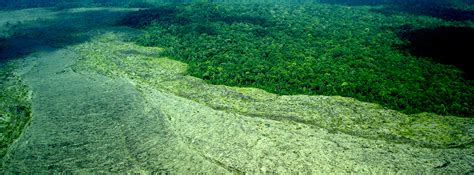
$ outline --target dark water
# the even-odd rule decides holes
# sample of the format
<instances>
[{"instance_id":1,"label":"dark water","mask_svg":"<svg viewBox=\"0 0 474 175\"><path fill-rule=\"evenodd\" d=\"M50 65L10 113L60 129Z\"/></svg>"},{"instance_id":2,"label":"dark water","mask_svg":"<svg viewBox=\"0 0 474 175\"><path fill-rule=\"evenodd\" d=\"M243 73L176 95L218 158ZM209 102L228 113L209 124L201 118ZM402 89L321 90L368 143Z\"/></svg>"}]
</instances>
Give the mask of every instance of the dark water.
<instances>
[{"instance_id":1,"label":"dark water","mask_svg":"<svg viewBox=\"0 0 474 175\"><path fill-rule=\"evenodd\" d=\"M151 5L158 5L166 3L191 3L195 2L220 3L292 3L296 4L301 3L327 3L331 4L354 5L387 5L385 4L394 5L409 5L406 10L412 10L413 5L421 6L432 5L457 5L461 6L474 4L474 1L470 0L441 0L437 1L427 0L360 0L236 0L232 1L228 0L36 0L32 1L28 0L4 0L0 3L0 7L48 7L57 6L62 7L73 6L96 5L122 6L148 7Z\"/></svg>"}]
</instances>

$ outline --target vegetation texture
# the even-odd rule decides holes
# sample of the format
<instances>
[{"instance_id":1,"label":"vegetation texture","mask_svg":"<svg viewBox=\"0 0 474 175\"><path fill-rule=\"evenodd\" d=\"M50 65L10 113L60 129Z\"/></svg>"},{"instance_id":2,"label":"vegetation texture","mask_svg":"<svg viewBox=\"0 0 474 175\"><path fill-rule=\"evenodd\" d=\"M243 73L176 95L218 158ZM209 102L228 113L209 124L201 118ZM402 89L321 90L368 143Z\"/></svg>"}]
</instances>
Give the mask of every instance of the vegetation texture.
<instances>
[{"instance_id":1,"label":"vegetation texture","mask_svg":"<svg viewBox=\"0 0 474 175\"><path fill-rule=\"evenodd\" d=\"M411 172L418 169L435 173L460 173L473 170L468 162L473 158L470 153L473 148L473 118L448 117L425 113L408 115L392 110L387 110L376 104L360 102L351 98L333 96L277 95L254 88L243 88L209 84L201 79L187 75L188 65L178 61L158 56L162 49L154 47L145 47L122 41L129 36L115 32L109 32L88 42L74 47L75 52L82 54L81 59L71 68L75 72L98 73L116 79L125 79L132 82L146 101L144 108L161 115L151 117L140 124L138 128L149 128L139 132L154 133L159 126L149 126L155 118L161 118L158 123L165 123L172 134L143 140L137 139L134 145L144 144L146 149L153 139L162 140L168 136L177 137L186 144L185 148L191 148L233 173L260 172L275 172L279 173L298 172L392 172L392 168L399 172ZM153 150L149 153L139 148L140 160L152 159ZM168 167L177 162L167 160L158 167ZM160 150L156 158L169 157ZM186 168L181 164L169 170ZM157 162L146 161L147 166ZM184 171L196 169L195 165ZM209 167L207 172L217 172ZM166 148L181 148L173 145ZM328 140L331 144L323 146ZM186 155L183 150L179 155ZM152 166L143 168L157 168Z\"/></svg>"},{"instance_id":2,"label":"vegetation texture","mask_svg":"<svg viewBox=\"0 0 474 175\"><path fill-rule=\"evenodd\" d=\"M13 62L0 62L0 159L6 154L8 147L15 139L19 137L21 133L23 128L27 125L30 119L31 115L31 108L29 100L28 88L23 84L21 79L16 75L13 72L15 65Z\"/></svg>"},{"instance_id":3,"label":"vegetation texture","mask_svg":"<svg viewBox=\"0 0 474 175\"><path fill-rule=\"evenodd\" d=\"M27 128L9 147L1 162L0 174L49 174L62 173L87 174L97 173L172 174L246 174L347 173L396 174L414 174L418 172L426 172L432 174L467 174L474 172L473 161L474 118L460 117L446 117L430 113L406 114L384 108L377 104L362 102L348 97L312 95L278 95L255 88L244 88L210 84L187 73L193 65L159 56L163 52L168 55L172 49L138 45L132 38L144 33L138 30L110 24L128 10L105 8L60 9L51 21L38 23L19 31L21 35L13 35L6 40L21 42L22 44L8 42L8 49L14 46L27 46L28 55L18 57L21 63L0 68L1 75L0 88L2 105L31 104L32 117ZM42 20L51 16L42 9L32 9L25 12ZM9 21L16 16L10 15L0 15ZM36 45L51 48L37 49ZM22 109L14 106L5 109ZM18 99L18 103L13 103L11 99ZM31 46L25 45L30 40Z\"/></svg>"},{"instance_id":4,"label":"vegetation texture","mask_svg":"<svg viewBox=\"0 0 474 175\"><path fill-rule=\"evenodd\" d=\"M392 110L387 110L376 104L361 102L352 98L338 97L297 95L281 96L254 88L243 88L209 84L198 78L186 75L190 65L164 57L158 58L158 53L165 51L159 48L138 46L132 43L117 42L118 38L125 38L124 35L109 34L96 38L100 43L91 43L80 45L77 52L85 55L73 69L77 72L95 72L116 78L123 78L133 80L138 87L150 87L185 98L212 108L214 110L223 111L233 114L238 114L258 118L293 123L298 123L318 128L323 128L331 132L342 133L364 138L376 140L385 140L389 142L410 144L418 147L437 148L472 148L474 142L473 131L474 122L473 118L447 117L426 113L408 115ZM93 48L108 48L97 51Z\"/></svg>"},{"instance_id":5,"label":"vegetation texture","mask_svg":"<svg viewBox=\"0 0 474 175\"><path fill-rule=\"evenodd\" d=\"M122 20L122 24L144 29L146 33L136 39L139 44L147 46L157 46L166 48L165 55L189 64L189 74L203 79L211 83L245 87L257 87L273 93L293 95L298 94L339 96L352 97L359 100L381 104L382 106L408 113L432 112L438 114L470 117L474 115L473 105L474 93L473 81L464 77L464 72L453 65L441 64L429 57L416 56L402 48L411 44L409 40L399 37L401 32L444 26L455 27L472 27L472 23L464 21L449 21L429 16L417 16L404 13L398 13L389 15L376 12L376 7L351 7L335 5L314 4L298 5L262 5L188 4L184 5L164 6L158 8L139 11L131 14Z\"/></svg>"}]
</instances>

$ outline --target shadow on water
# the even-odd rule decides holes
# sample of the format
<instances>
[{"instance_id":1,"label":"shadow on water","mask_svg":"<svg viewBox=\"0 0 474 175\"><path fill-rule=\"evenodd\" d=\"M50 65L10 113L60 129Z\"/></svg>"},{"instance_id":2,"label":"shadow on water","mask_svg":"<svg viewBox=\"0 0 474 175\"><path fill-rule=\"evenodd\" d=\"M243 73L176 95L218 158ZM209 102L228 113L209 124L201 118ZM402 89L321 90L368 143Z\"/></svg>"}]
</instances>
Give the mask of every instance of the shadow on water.
<instances>
[{"instance_id":1,"label":"shadow on water","mask_svg":"<svg viewBox=\"0 0 474 175\"><path fill-rule=\"evenodd\" d=\"M403 49L414 55L424 57L430 57L435 61L443 64L454 65L464 72L465 78L470 79L474 78L473 75L473 67L471 62L472 56L472 43L474 40L474 28L462 27L445 27L431 28L412 30L409 26L405 26L397 30L398 37L410 42L408 45L402 46Z\"/></svg>"},{"instance_id":2,"label":"shadow on water","mask_svg":"<svg viewBox=\"0 0 474 175\"><path fill-rule=\"evenodd\" d=\"M470 6L474 5L474 3L467 1L460 4L453 3L449 3L449 1L442 1L420 0L416 1L404 0L385 0L383 1L377 0L321 0L322 3L334 4L350 6L384 6L381 8L375 8L371 11L387 15L393 15L405 13L406 14L429 16L445 20L458 21L463 21L474 20L474 11L470 10L457 8L454 6Z\"/></svg>"},{"instance_id":3,"label":"shadow on water","mask_svg":"<svg viewBox=\"0 0 474 175\"><path fill-rule=\"evenodd\" d=\"M344 5L349 6L370 6L391 5L403 5L407 6L420 5L424 5L447 4L443 2L448 0L435 1L431 0L319 0L318 2L330 4Z\"/></svg>"},{"instance_id":4,"label":"shadow on water","mask_svg":"<svg viewBox=\"0 0 474 175\"><path fill-rule=\"evenodd\" d=\"M187 25L201 21L203 17L210 22L223 22L228 24L237 23L246 23L258 25L262 26L266 26L270 25L268 21L264 18L255 16L247 15L231 16L220 10L218 10L218 6L202 3L196 7L205 11L199 15L188 12L179 8L174 5L163 6L150 9L142 10L135 12L131 13L121 20L119 23L126 26L137 28L145 27L153 23L158 23L164 26L178 25L181 26ZM191 28L195 31L203 31L203 33L213 34L211 27L205 24L201 24L196 28Z\"/></svg>"},{"instance_id":5,"label":"shadow on water","mask_svg":"<svg viewBox=\"0 0 474 175\"><path fill-rule=\"evenodd\" d=\"M378 9L372 9L372 11L386 15L395 15L404 13L406 14L410 14L424 16L429 16L445 20L454 21L466 21L470 20L474 21L474 11L470 10L464 10L445 5L423 5L417 4L419 5L402 5L386 6L382 8Z\"/></svg>"},{"instance_id":6,"label":"shadow on water","mask_svg":"<svg viewBox=\"0 0 474 175\"><path fill-rule=\"evenodd\" d=\"M83 7L122 7L147 8L152 7L156 4L142 1L132 0L65 0L8 0L2 0L0 3L0 10L3 9L9 10L31 8L54 8L61 9Z\"/></svg>"},{"instance_id":7,"label":"shadow on water","mask_svg":"<svg viewBox=\"0 0 474 175\"><path fill-rule=\"evenodd\" d=\"M396 2L392 1L371 0L320 0L321 3L334 4L350 6L365 6L370 5L368 6L381 5L392 4Z\"/></svg>"},{"instance_id":8,"label":"shadow on water","mask_svg":"<svg viewBox=\"0 0 474 175\"><path fill-rule=\"evenodd\" d=\"M35 20L28 19L28 21L20 22L13 24L6 24L10 35L6 37L0 38L0 60L12 59L27 55L32 52L42 50L48 48L49 51L52 48L62 48L66 46L84 42L90 39L92 35L88 32L93 30L103 28L116 22L110 19L118 19L123 15L127 14L127 11L115 11L102 8L89 9L91 10L81 9L69 9L53 12L54 14L53 18L43 18L39 17Z\"/></svg>"}]
</instances>

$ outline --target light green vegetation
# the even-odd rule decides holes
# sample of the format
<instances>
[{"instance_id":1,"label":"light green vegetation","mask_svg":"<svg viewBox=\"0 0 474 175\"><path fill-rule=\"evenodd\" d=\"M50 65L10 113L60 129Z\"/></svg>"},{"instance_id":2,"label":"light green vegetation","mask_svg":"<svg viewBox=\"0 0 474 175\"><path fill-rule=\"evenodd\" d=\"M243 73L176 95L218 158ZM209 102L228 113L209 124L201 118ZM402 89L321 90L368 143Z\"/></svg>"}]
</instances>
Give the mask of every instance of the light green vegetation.
<instances>
[{"instance_id":1,"label":"light green vegetation","mask_svg":"<svg viewBox=\"0 0 474 175\"><path fill-rule=\"evenodd\" d=\"M29 90L24 84L22 80L14 71L17 66L17 63L12 61L4 61L0 63L0 158L3 158L7 151L9 146L13 141L19 137L24 127L29 123L31 115L31 111ZM1 170L1 164L0 167Z\"/></svg>"},{"instance_id":2,"label":"light green vegetation","mask_svg":"<svg viewBox=\"0 0 474 175\"><path fill-rule=\"evenodd\" d=\"M425 113L413 115L408 115L395 111L385 109L375 104L365 103L346 97L310 96L303 95L291 96L280 96L257 89L229 87L220 85L211 85L200 79L187 75L188 65L164 57L158 58L156 54L164 50L157 48L145 47L119 41L123 36L113 33L96 38L94 42L79 45L75 50L85 56L72 68L77 71L93 71L113 77L129 79L139 89L149 105L155 105L166 117L165 121L170 124L170 129L179 136L190 140L184 141L212 159L243 172L272 172L311 171L312 167L321 172L329 171L340 172L340 166L330 165L316 166L321 159L313 157L328 158L335 162L346 165L353 171L364 172L352 168L360 167L344 159L357 153L359 145L375 157L370 158L379 163L375 166L381 169L395 162L405 164L405 155L400 155L400 159L392 157L388 160L378 153L372 152L378 143L384 143L379 147L393 153L386 153L393 156L401 152L397 148L407 146L418 155L432 152L454 150L472 152L473 130L473 120L468 118L446 117ZM310 146L319 140L320 134L337 139L343 134L346 140L321 150L316 145ZM272 164L254 165L251 160L265 161L263 157L255 159L255 156L263 154L271 164L274 158L285 165ZM257 145L248 148L246 143L254 138ZM400 164L400 171L418 169L414 166L406 169ZM300 167L301 161L306 162L309 167ZM303 157L292 157L293 153L302 154ZM364 165L370 165L372 161L364 160ZM324 134L320 132L320 128L325 128ZM418 162L421 167L427 163ZM368 171L378 171L368 167ZM318 151L326 152L312 155ZM446 153L453 156L457 153ZM333 152L340 148L346 149ZM218 153L223 150L227 153ZM299 144L306 146L300 148ZM445 149L451 147L456 149Z\"/></svg>"},{"instance_id":3,"label":"light green vegetation","mask_svg":"<svg viewBox=\"0 0 474 175\"><path fill-rule=\"evenodd\" d=\"M9 147L21 134L23 130L28 124L31 118L31 97L29 88L25 84L17 69L21 66L22 60L1 60L5 58L0 58L0 158L3 158L7 152ZM15 30L23 24L29 22L36 20L36 15L40 14L44 19L48 19L52 17L52 13L48 10L44 9L24 9L26 10L10 11L0 11L0 53L3 57L6 48L11 47L6 41L6 39L15 35ZM0 163L0 169L2 169L2 165Z\"/></svg>"},{"instance_id":4,"label":"light green vegetation","mask_svg":"<svg viewBox=\"0 0 474 175\"><path fill-rule=\"evenodd\" d=\"M271 173L287 174L306 173L370 173L375 174L400 173L449 173L460 174L474 172L472 165L474 161L472 140L474 132L472 118L448 117L425 113L409 115L384 108L377 104L362 102L351 98L335 96L278 95L254 88L243 88L209 84L204 80L188 75L190 65L159 55L166 50L162 48L141 46L129 40L141 33L137 30L121 27L103 27L85 30L88 40L57 49L51 48L29 54L19 69L19 75L31 89L32 117L30 125L10 148L2 162L5 173L151 173L189 174L194 173L216 174ZM97 21L91 21L86 18L76 18L77 28L93 28ZM113 21L116 17L106 14L102 20ZM91 10L90 16L98 16ZM63 13L65 17L75 14Z\"/></svg>"},{"instance_id":5,"label":"light green vegetation","mask_svg":"<svg viewBox=\"0 0 474 175\"><path fill-rule=\"evenodd\" d=\"M16 33L17 29L21 28L23 24L35 21L39 15L43 19L51 19L54 17L54 13L47 9L24 9L26 10L8 11L0 11L0 77L0 160L3 160L11 144L21 135L23 131L28 125L31 119L31 92L29 88L25 83L21 74L18 70L22 66L23 60L21 59L3 58L8 55L7 50L11 46L7 39L19 33ZM0 170L4 167L0 162Z\"/></svg>"},{"instance_id":6,"label":"light green vegetation","mask_svg":"<svg viewBox=\"0 0 474 175\"><path fill-rule=\"evenodd\" d=\"M299 122L335 131L372 139L389 140L393 142L408 143L422 146L443 148L450 147L471 147L474 140L473 125L474 120L469 118L451 117L445 117L428 113L408 115L395 111L385 109L375 104L360 102L351 98L340 97L314 96L299 95L295 96L280 96L256 89L210 85L199 79L187 75L188 65L165 58L155 58L161 49L145 48L147 52L122 51L117 53L115 57L109 57L105 55L113 55L114 49L103 54L91 52L84 61L85 65L96 68L100 74L119 75L134 78L145 84L171 92L176 95L190 99L218 110L233 112L245 115L280 121L286 121ZM79 52L85 53L93 47L88 45ZM98 48L110 48L110 44L102 46L94 46ZM142 59L130 54L145 55ZM125 47L131 48L138 47L129 44ZM116 47L121 46L117 42Z\"/></svg>"},{"instance_id":7,"label":"light green vegetation","mask_svg":"<svg viewBox=\"0 0 474 175\"><path fill-rule=\"evenodd\" d=\"M3 158L12 144L21 134L31 120L32 110L30 88L24 80L22 68L23 70L25 55L45 49L54 50L52 47L62 47L66 44L76 42L82 37L91 34L74 35L76 31L87 30L93 27L104 26L100 23L101 18L105 17L101 11L106 10L110 16L118 17L117 13L125 9L113 8L109 8L105 9L101 8L78 8L59 11L51 9L35 8L37 9L26 9L11 11L0 11L0 158ZM90 16L80 21L74 18L82 18L85 13L95 13L94 17ZM100 18L95 20L89 20L92 18ZM115 21L107 21L111 24ZM126 9L129 11L134 9Z\"/></svg>"},{"instance_id":8,"label":"light green vegetation","mask_svg":"<svg viewBox=\"0 0 474 175\"><path fill-rule=\"evenodd\" d=\"M353 7L318 4L292 5L267 5L189 4L183 5L163 6L155 9L145 10L134 13L125 18L122 23L134 27L142 28L146 33L135 40L144 46L158 46L166 49L163 55L189 64L189 74L203 79L210 83L222 85L260 88L270 92L282 95L291 95L302 94L352 97L362 101L377 103L387 108L401 111L408 114L430 112L442 115L451 115L469 117L473 115L474 86L472 80L464 79L461 71L454 66L437 63L427 58L415 57L398 49L408 43L397 36L397 32L406 32L417 29L444 26L457 26L474 27L471 22L461 22L445 21L434 17L410 15L402 13L388 16L375 12L379 7Z\"/></svg>"}]
</instances>

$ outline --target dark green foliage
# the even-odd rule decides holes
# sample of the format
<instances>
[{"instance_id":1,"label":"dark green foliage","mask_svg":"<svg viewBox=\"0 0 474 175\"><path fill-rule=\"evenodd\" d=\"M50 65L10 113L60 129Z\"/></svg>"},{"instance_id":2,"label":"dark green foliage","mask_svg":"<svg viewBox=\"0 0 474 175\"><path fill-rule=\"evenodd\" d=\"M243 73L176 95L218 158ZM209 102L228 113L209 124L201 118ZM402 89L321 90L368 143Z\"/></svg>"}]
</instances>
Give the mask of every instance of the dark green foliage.
<instances>
[{"instance_id":1,"label":"dark green foliage","mask_svg":"<svg viewBox=\"0 0 474 175\"><path fill-rule=\"evenodd\" d=\"M363 101L378 103L386 107L408 113L431 112L446 115L472 116L474 112L472 108L474 96L473 82L462 78L462 71L453 66L440 64L423 58L415 57L396 48L407 43L397 36L396 29L406 25L411 25L417 28L429 27L441 21L431 18L418 18L406 15L402 18L395 18L372 12L366 7L355 8L334 5L308 4L303 6L295 5L261 5L186 4L188 5L166 6L137 12L130 15L120 23L144 29L147 33L136 39L138 43L148 46L156 46L168 48L164 54L189 64L189 73L215 84L255 87L280 94L338 95L356 98Z\"/></svg>"}]
</instances>

